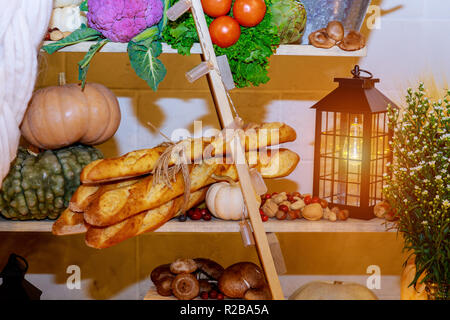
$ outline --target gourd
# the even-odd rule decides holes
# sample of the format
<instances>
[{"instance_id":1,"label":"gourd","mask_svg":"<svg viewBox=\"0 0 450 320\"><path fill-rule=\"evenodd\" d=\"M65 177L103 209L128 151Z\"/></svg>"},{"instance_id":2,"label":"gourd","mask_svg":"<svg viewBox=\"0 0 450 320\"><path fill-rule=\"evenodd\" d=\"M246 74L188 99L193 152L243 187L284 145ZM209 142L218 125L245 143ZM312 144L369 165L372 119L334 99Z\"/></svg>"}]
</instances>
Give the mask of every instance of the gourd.
<instances>
[{"instance_id":1,"label":"gourd","mask_svg":"<svg viewBox=\"0 0 450 320\"><path fill-rule=\"evenodd\" d=\"M82 24L86 24L87 20L83 13L80 10L79 6L73 5L68 6L60 7L53 9L52 14L49 25L50 29L56 28L63 32L72 32L79 28Z\"/></svg>"},{"instance_id":2,"label":"gourd","mask_svg":"<svg viewBox=\"0 0 450 320\"><path fill-rule=\"evenodd\" d=\"M53 7L55 8L60 7L75 6L79 6L83 0L53 0Z\"/></svg>"},{"instance_id":3,"label":"gourd","mask_svg":"<svg viewBox=\"0 0 450 320\"><path fill-rule=\"evenodd\" d=\"M351 283L336 281L332 282L324 281L314 281L306 284L295 291L289 298L289 300L378 300L377 296L368 288L362 285L355 283Z\"/></svg>"},{"instance_id":4,"label":"gourd","mask_svg":"<svg viewBox=\"0 0 450 320\"><path fill-rule=\"evenodd\" d=\"M238 220L242 219L245 211L245 217L248 216L246 211L242 193L238 184L231 181L229 182L219 182L212 185L208 190L206 196L206 204L212 215L218 218L226 220Z\"/></svg>"},{"instance_id":5,"label":"gourd","mask_svg":"<svg viewBox=\"0 0 450 320\"><path fill-rule=\"evenodd\" d=\"M34 154L23 148L19 148L17 156L11 165L11 169L6 177L0 190L0 212L5 218L16 220L45 219L45 218L56 219L59 215L68 205L71 197L80 184L80 174L83 167L95 160L103 158L102 152L90 146L76 145L58 150L48 150L40 153Z\"/></svg>"},{"instance_id":6,"label":"gourd","mask_svg":"<svg viewBox=\"0 0 450 320\"><path fill-rule=\"evenodd\" d=\"M226 176L218 176L213 173L212 177L217 180L225 180L228 182L222 181L211 185L206 194L205 203L211 214L217 218L228 220L240 220L244 218L248 218L243 196L239 184L234 181L230 178ZM254 174L254 170L250 172L253 186L255 188L255 197L259 206L261 203L261 198L256 193L262 194L267 191L265 184L262 188L261 183L262 179L259 174Z\"/></svg>"},{"instance_id":7,"label":"gourd","mask_svg":"<svg viewBox=\"0 0 450 320\"><path fill-rule=\"evenodd\" d=\"M38 90L33 94L21 126L21 133L30 144L42 149L55 149L71 145L78 142L89 145L101 144L114 135L120 123L121 116L118 101L114 94L103 85L95 83L87 83L83 92L80 85L72 84L48 87Z\"/></svg>"},{"instance_id":8,"label":"gourd","mask_svg":"<svg viewBox=\"0 0 450 320\"><path fill-rule=\"evenodd\" d=\"M426 289L426 284L421 282L424 277L425 277L426 273L421 274L417 281L415 288L413 285L409 286L413 280L416 273L415 257L414 255L409 258L405 267L402 272L401 277L401 281L400 285L401 289L400 294L400 300L428 300L428 297Z\"/></svg>"}]
</instances>

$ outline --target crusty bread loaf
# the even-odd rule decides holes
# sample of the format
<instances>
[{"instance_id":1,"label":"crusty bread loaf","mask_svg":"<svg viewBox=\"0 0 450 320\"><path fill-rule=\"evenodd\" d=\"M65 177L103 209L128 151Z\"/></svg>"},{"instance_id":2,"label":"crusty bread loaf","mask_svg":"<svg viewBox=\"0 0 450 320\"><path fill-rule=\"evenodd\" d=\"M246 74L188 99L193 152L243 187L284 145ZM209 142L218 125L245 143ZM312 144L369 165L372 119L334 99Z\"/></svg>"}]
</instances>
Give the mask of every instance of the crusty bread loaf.
<instances>
[{"instance_id":1,"label":"crusty bread loaf","mask_svg":"<svg viewBox=\"0 0 450 320\"><path fill-rule=\"evenodd\" d=\"M86 234L85 241L88 246L95 248L107 248L132 237L155 230L172 218L180 211L184 200L182 195L157 208L137 214L123 221L113 225L105 227L99 227L89 226ZM189 209L199 204L205 199L207 188L203 188L190 195L187 207Z\"/></svg>"},{"instance_id":2,"label":"crusty bread loaf","mask_svg":"<svg viewBox=\"0 0 450 320\"><path fill-rule=\"evenodd\" d=\"M101 187L95 194L95 196L84 210L84 218L87 223L94 226L108 226L119 222L140 212L158 207L184 193L184 181L180 172L170 188L161 183L153 186L153 176L149 176L141 179L132 185L113 189ZM225 164L218 160L216 161L205 161L200 164L190 165L191 192L194 192L217 181L211 175L226 176L238 181L237 168L232 164ZM253 166L260 170L265 179L264 168L270 168L268 177L281 177L287 175L293 171L299 160L298 155L287 149L280 149L279 151L273 152L268 151L267 158L257 163ZM273 165L271 161L276 161L277 165Z\"/></svg>"},{"instance_id":3,"label":"crusty bread loaf","mask_svg":"<svg viewBox=\"0 0 450 320\"><path fill-rule=\"evenodd\" d=\"M89 200L89 197L96 193L99 189L99 186L92 186L80 185L77 189L72 196L70 201L69 204L69 209L73 212L82 212L84 207Z\"/></svg>"},{"instance_id":4,"label":"crusty bread loaf","mask_svg":"<svg viewBox=\"0 0 450 320\"><path fill-rule=\"evenodd\" d=\"M85 233L87 230L87 225L84 220L82 213L74 212L69 209L62 212L58 219L53 223L52 228L52 233L55 235L67 235Z\"/></svg>"},{"instance_id":5,"label":"crusty bread loaf","mask_svg":"<svg viewBox=\"0 0 450 320\"><path fill-rule=\"evenodd\" d=\"M138 176L149 173L153 170L159 157L167 147L159 146L154 148L134 151L128 153L120 157L107 159L100 159L93 162L83 168L80 178L83 184L88 184L119 180ZM245 145L246 151L253 150L296 140L296 133L293 128L283 123L277 122L271 123L264 123L258 126L245 129ZM192 139L190 146L190 154L192 163L198 159L202 159L206 147L211 144L212 148L211 156L223 155L227 152L223 138L213 138L211 142L205 138L200 139Z\"/></svg>"},{"instance_id":6,"label":"crusty bread loaf","mask_svg":"<svg viewBox=\"0 0 450 320\"><path fill-rule=\"evenodd\" d=\"M69 203L69 209L74 212L83 212L93 198L95 197L101 186L103 190L111 190L122 187L129 186L139 181L136 179L127 179L129 180L124 180L117 183L108 183L100 185L80 185L74 193Z\"/></svg>"}]
</instances>

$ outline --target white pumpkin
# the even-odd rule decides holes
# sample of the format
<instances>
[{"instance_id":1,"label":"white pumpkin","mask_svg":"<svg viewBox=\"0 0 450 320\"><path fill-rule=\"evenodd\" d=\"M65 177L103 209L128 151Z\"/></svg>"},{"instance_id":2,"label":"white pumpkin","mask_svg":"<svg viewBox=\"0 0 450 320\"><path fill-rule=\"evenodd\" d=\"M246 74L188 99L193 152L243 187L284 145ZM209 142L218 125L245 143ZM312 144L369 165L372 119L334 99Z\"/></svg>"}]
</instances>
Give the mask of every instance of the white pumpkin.
<instances>
[{"instance_id":1,"label":"white pumpkin","mask_svg":"<svg viewBox=\"0 0 450 320\"><path fill-rule=\"evenodd\" d=\"M245 217L249 217L245 209L245 205L242 193L238 184L233 185L227 182L219 182L212 185L208 190L206 196L206 205L212 215L218 218L226 220L241 220L245 211Z\"/></svg>"},{"instance_id":2,"label":"white pumpkin","mask_svg":"<svg viewBox=\"0 0 450 320\"><path fill-rule=\"evenodd\" d=\"M372 291L366 287L357 283L334 281L335 282L327 281L313 281L304 285L295 291L289 298L289 300L378 300L377 296Z\"/></svg>"},{"instance_id":3,"label":"white pumpkin","mask_svg":"<svg viewBox=\"0 0 450 320\"><path fill-rule=\"evenodd\" d=\"M87 20L83 13L80 10L79 6L72 5L67 7L53 9L52 16L50 21L49 28L58 28L62 32L72 32L79 28L82 23L86 24Z\"/></svg>"},{"instance_id":4,"label":"white pumpkin","mask_svg":"<svg viewBox=\"0 0 450 320\"><path fill-rule=\"evenodd\" d=\"M76 6L80 5L83 0L54 0L53 3L53 8L61 7L65 7L73 5L77 5Z\"/></svg>"}]
</instances>

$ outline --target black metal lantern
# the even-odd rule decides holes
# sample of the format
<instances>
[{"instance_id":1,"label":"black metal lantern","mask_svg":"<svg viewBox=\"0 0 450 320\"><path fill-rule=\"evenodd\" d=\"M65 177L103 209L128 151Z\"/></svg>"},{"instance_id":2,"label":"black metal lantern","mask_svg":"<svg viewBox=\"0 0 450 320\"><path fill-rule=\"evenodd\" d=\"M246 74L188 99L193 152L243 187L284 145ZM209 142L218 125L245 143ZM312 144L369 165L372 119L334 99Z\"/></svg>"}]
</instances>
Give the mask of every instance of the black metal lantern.
<instances>
[{"instance_id":1,"label":"black metal lantern","mask_svg":"<svg viewBox=\"0 0 450 320\"><path fill-rule=\"evenodd\" d=\"M313 190L313 194L342 209L348 209L352 218L370 219L374 217L373 210L374 205L383 199L382 190L387 170L387 163L393 161L389 143L392 137L387 122L387 106L396 107L394 103L373 86L380 79L373 79L371 73L356 66L352 71L353 78L335 78L334 81L339 83L338 87L311 107L316 109L315 150ZM369 75L362 77L361 72Z\"/></svg>"}]
</instances>

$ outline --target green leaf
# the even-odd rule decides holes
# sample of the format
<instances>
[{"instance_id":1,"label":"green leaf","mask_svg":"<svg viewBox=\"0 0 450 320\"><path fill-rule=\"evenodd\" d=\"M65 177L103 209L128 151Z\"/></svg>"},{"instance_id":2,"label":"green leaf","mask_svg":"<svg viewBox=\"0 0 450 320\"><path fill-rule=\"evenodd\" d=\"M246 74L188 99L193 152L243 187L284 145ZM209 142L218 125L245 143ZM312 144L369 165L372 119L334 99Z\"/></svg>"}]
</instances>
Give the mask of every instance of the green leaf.
<instances>
[{"instance_id":1,"label":"green leaf","mask_svg":"<svg viewBox=\"0 0 450 320\"><path fill-rule=\"evenodd\" d=\"M89 1L85 0L84 1L80 3L79 8L80 6L80 11L82 11L87 12L88 10L88 2Z\"/></svg>"},{"instance_id":2,"label":"green leaf","mask_svg":"<svg viewBox=\"0 0 450 320\"><path fill-rule=\"evenodd\" d=\"M73 32L68 36L60 40L46 45L42 47L43 50L50 54L55 52L64 47L86 41L93 41L97 40L102 37L102 34L96 30L90 28L83 26Z\"/></svg>"},{"instance_id":3,"label":"green leaf","mask_svg":"<svg viewBox=\"0 0 450 320\"><path fill-rule=\"evenodd\" d=\"M86 81L87 72L89 67L90 62L95 54L96 53L110 40L106 39L102 39L97 42L97 43L92 45L82 60L78 63L79 69L79 78L82 82L82 89L84 89Z\"/></svg>"},{"instance_id":4,"label":"green leaf","mask_svg":"<svg viewBox=\"0 0 450 320\"><path fill-rule=\"evenodd\" d=\"M162 0L163 2L163 14L162 18L158 24L158 28L161 34L165 27L166 27L168 19L166 13L170 6L170 1L168 0Z\"/></svg>"},{"instance_id":5,"label":"green leaf","mask_svg":"<svg viewBox=\"0 0 450 320\"><path fill-rule=\"evenodd\" d=\"M156 91L159 84L164 78L166 74L166 69L161 61L157 58L162 52L162 46L160 42L154 41L149 44L145 41L147 45L140 44L130 41L128 44L128 53L131 65L139 77L146 81L149 86L155 91Z\"/></svg>"},{"instance_id":6,"label":"green leaf","mask_svg":"<svg viewBox=\"0 0 450 320\"><path fill-rule=\"evenodd\" d=\"M137 35L132 39L132 41L138 44L141 44L142 41L150 40L150 42L154 42L152 41L156 38L155 37L159 32L159 30L157 26L153 26L151 27L146 29Z\"/></svg>"}]
</instances>

